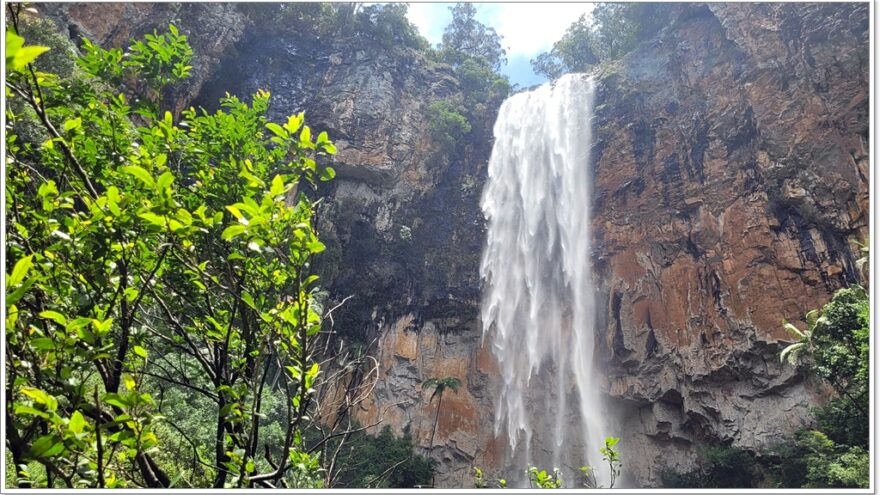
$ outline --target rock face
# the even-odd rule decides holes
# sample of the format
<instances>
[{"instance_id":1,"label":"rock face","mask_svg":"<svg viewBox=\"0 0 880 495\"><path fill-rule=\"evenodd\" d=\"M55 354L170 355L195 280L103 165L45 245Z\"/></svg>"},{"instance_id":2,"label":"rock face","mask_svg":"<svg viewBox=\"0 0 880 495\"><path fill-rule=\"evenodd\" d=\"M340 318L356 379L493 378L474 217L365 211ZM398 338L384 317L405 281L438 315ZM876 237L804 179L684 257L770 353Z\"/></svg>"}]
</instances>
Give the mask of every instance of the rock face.
<instances>
[{"instance_id":1,"label":"rock face","mask_svg":"<svg viewBox=\"0 0 880 495\"><path fill-rule=\"evenodd\" d=\"M607 378L601 385L620 421L613 433L620 435L631 486L656 486L662 470L693 467L699 443L720 441L755 451L808 422L808 410L823 394L778 361L783 318L798 322L805 312L826 302L835 289L856 281L852 240L864 238L868 229L868 5L867 4L679 4L670 24L621 60L598 69L594 136L594 269L602 296L597 357ZM327 248L319 269L334 301L352 295L337 315L333 330L356 345L366 345L382 366L370 400L355 414L364 425L381 420L398 432L409 431L422 450L438 460L437 486L470 486L472 465L499 473L505 439L494 439L493 422L498 370L480 335L478 270L485 228L478 204L491 142L470 142L454 157L440 152L427 127L427 106L460 91L451 70L408 48L319 39L262 23L244 4L47 4L41 9L69 29L115 47L172 20L189 36L195 52L193 78L174 98L177 109L193 104L212 108L226 91L244 98L260 88L273 93L271 117L277 121L303 109L313 130L327 130L340 150L334 162L338 178L320 191L327 199L319 221ZM428 378L459 377L461 390L444 394L440 415L420 384ZM487 132L495 113L481 123Z\"/></svg>"},{"instance_id":2,"label":"rock face","mask_svg":"<svg viewBox=\"0 0 880 495\"><path fill-rule=\"evenodd\" d=\"M692 445L713 439L749 449L767 446L807 421L809 406L820 398L789 368L778 363L779 340L787 340L780 320L800 321L806 311L826 302L835 289L856 281L852 240L863 239L868 229L868 41L867 6L851 4L713 4L709 6L690 5L656 37L601 73L596 115L594 235L599 247L595 254L607 310L602 355L608 378L608 394L622 411L622 444L636 485L655 484L663 467L687 469L695 455Z\"/></svg>"},{"instance_id":3,"label":"rock face","mask_svg":"<svg viewBox=\"0 0 880 495\"><path fill-rule=\"evenodd\" d=\"M139 38L154 30L165 31L170 23L181 27L194 51L192 63L191 77L167 96L178 112L197 96L203 85L221 66L230 49L241 39L248 24L246 16L233 4L173 3L90 3L46 3L39 6L41 14L55 20L61 29L67 31L74 42L78 43L81 37L86 37L104 47L127 47L132 38Z\"/></svg>"}]
</instances>

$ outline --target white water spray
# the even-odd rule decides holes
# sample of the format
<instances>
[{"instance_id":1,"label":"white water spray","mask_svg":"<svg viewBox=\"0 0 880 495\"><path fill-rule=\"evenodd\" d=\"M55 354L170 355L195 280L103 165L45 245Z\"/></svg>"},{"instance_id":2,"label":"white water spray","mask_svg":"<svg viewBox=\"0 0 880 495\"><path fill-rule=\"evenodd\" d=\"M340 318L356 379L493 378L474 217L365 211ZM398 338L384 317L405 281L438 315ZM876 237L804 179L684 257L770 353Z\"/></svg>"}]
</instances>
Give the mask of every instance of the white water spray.
<instances>
[{"instance_id":1,"label":"white water spray","mask_svg":"<svg viewBox=\"0 0 880 495\"><path fill-rule=\"evenodd\" d=\"M502 382L496 407L495 436L505 432L510 443L506 468L522 473L527 463L549 471L555 466L574 474L579 466L592 465L599 475L603 429L596 381L593 375L595 302L590 255L591 251L590 221L591 183L589 168L594 84L591 78L574 73L530 91L512 96L503 103L494 127L495 140L481 206L488 223L488 241L480 264L483 283L482 319L484 335L499 363ZM574 480L566 478L566 485L572 488Z\"/></svg>"}]
</instances>

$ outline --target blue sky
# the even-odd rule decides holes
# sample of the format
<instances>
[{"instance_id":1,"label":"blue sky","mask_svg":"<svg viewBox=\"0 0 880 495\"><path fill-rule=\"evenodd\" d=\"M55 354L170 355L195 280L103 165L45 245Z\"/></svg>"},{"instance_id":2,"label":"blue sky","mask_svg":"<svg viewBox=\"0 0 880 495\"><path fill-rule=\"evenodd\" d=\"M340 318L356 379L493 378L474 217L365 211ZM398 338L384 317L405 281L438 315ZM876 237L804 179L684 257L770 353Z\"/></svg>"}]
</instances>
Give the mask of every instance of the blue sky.
<instances>
[{"instance_id":1,"label":"blue sky","mask_svg":"<svg viewBox=\"0 0 880 495\"><path fill-rule=\"evenodd\" d=\"M562 37L567 28L582 14L592 11L593 3L543 3L476 3L477 19L483 23L494 28L503 37L502 45L507 51L508 66L502 68L502 72L508 75L512 82L525 87L544 82L544 78L533 73L531 69L530 60L544 51L549 51L553 43ZM454 3L409 3L408 18L428 41L435 45L441 41L443 30L450 23L451 15L449 9Z\"/></svg>"}]
</instances>

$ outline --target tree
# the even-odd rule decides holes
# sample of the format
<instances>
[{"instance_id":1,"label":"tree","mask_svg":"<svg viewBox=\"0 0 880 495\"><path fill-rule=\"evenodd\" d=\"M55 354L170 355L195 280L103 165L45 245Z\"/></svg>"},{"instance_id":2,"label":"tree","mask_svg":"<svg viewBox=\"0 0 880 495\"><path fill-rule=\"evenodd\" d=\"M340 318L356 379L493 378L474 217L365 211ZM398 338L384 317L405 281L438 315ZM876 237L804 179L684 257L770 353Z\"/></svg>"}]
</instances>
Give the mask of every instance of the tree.
<instances>
[{"instance_id":1,"label":"tree","mask_svg":"<svg viewBox=\"0 0 880 495\"><path fill-rule=\"evenodd\" d=\"M860 276L865 283L866 286L869 286L870 278L870 244L868 239L866 238L863 242L853 241L859 249L861 256L856 260L855 264Z\"/></svg>"},{"instance_id":2,"label":"tree","mask_svg":"<svg viewBox=\"0 0 880 495\"><path fill-rule=\"evenodd\" d=\"M531 466L526 471L530 488L549 489L558 489L563 487L563 480L561 476L561 472L558 468L554 468L550 474L545 470L539 470L537 467Z\"/></svg>"},{"instance_id":3,"label":"tree","mask_svg":"<svg viewBox=\"0 0 880 495\"><path fill-rule=\"evenodd\" d=\"M448 377L444 378L432 378L422 383L422 389L425 390L433 388L433 392L429 399L429 404L436 396L438 399L437 410L431 436L429 442L429 449L433 448L433 440L437 428L442 400L443 395L446 389L450 389L457 393L460 383L460 379L453 377Z\"/></svg>"},{"instance_id":4,"label":"tree","mask_svg":"<svg viewBox=\"0 0 880 495\"><path fill-rule=\"evenodd\" d=\"M592 66L601 62L618 59L633 49L637 44L658 32L669 20L674 8L671 4L653 3L598 3L591 13L589 20L583 15L571 25L561 39L554 44L550 52L542 53L531 61L534 71L553 79L569 72L585 72Z\"/></svg>"},{"instance_id":5,"label":"tree","mask_svg":"<svg viewBox=\"0 0 880 495\"><path fill-rule=\"evenodd\" d=\"M416 27L410 23L406 15L409 5L405 3L389 3L387 4L372 4L359 10L356 15L360 33L364 36L377 41L388 47L395 45L407 46L421 50L426 50L429 46L428 42L420 35Z\"/></svg>"},{"instance_id":6,"label":"tree","mask_svg":"<svg viewBox=\"0 0 880 495\"><path fill-rule=\"evenodd\" d=\"M468 142L481 142L491 137L486 135L491 129L495 111L509 94L511 87L507 77L498 73L499 68L505 63L505 52L501 46L501 38L495 31L476 20L476 8L471 3L459 3L450 8L453 15L452 22L445 28L443 39L435 54L440 61L450 64L459 83L461 94L431 104L429 108L429 129L439 145L440 151L449 157L457 156Z\"/></svg>"},{"instance_id":7,"label":"tree","mask_svg":"<svg viewBox=\"0 0 880 495\"><path fill-rule=\"evenodd\" d=\"M410 23L406 15L408 7L406 3L367 4L351 2L297 2L293 3L254 4L241 7L253 18L256 24L275 30L275 36L304 36L313 41L336 40L345 39L349 42L362 42L378 44L388 50L393 46L404 46L421 51L428 51L429 43L418 32L417 28Z\"/></svg>"},{"instance_id":8,"label":"tree","mask_svg":"<svg viewBox=\"0 0 880 495\"><path fill-rule=\"evenodd\" d=\"M467 60L473 60L496 71L506 62L506 53L501 44L501 38L492 27L487 27L475 18L477 11L473 3L458 3L449 9L452 13L452 22L445 28L441 43L438 47L440 59L454 67L458 67Z\"/></svg>"},{"instance_id":9,"label":"tree","mask_svg":"<svg viewBox=\"0 0 880 495\"><path fill-rule=\"evenodd\" d=\"M582 71L599 61L593 50L594 38L594 33L591 22L588 21L585 15L581 15L577 21L570 25L563 37L554 44L550 52L544 52L530 62L536 74L542 74L551 79L557 78L566 72Z\"/></svg>"},{"instance_id":10,"label":"tree","mask_svg":"<svg viewBox=\"0 0 880 495\"><path fill-rule=\"evenodd\" d=\"M798 339L796 342L790 344L784 348L780 354L780 361L785 363L786 359L790 365L795 365L801 353L808 353L812 351L812 336L817 324L819 320L819 314L818 310L812 310L804 316L808 327L803 331L799 330L796 326L787 321L783 321L783 327L789 334Z\"/></svg>"},{"instance_id":11,"label":"tree","mask_svg":"<svg viewBox=\"0 0 880 495\"><path fill-rule=\"evenodd\" d=\"M869 401L870 369L869 352L870 327L869 323L870 305L867 291L861 285L838 290L820 312L812 311L807 316L809 330L802 333L801 342L790 345L782 351L781 357L789 356L799 351L805 356L802 369L826 382L836 394L828 403L815 409L816 428L799 431L794 440L780 446L781 466L774 468L778 480L806 487L867 487L869 482L868 451L870 430Z\"/></svg>"},{"instance_id":12,"label":"tree","mask_svg":"<svg viewBox=\"0 0 880 495\"><path fill-rule=\"evenodd\" d=\"M313 226L317 202L305 194L319 181L333 179L334 171L324 163L336 150L325 133L313 134L300 113L279 124L266 121L269 93L257 92L249 105L229 95L215 114L188 109L177 118L163 109L163 89L188 76L191 52L184 36L172 25L167 33L152 33L123 50L105 50L85 40L75 75L62 79L33 65L42 48L26 46L18 35L21 6L9 6L12 29L7 32L7 200L6 397L7 443L21 486L111 487L134 486L161 487L196 480L198 467L213 486L320 486L320 458L303 444L303 432L313 412L319 375L317 336L327 315L317 300L317 277L310 273L313 257L324 249ZM213 419L214 430L208 443L196 442L167 407L164 395L184 389L198 410L185 413ZM164 447L177 441L192 445L191 464L168 455ZM272 395L277 401L277 421L268 422L264 401ZM265 438L269 426L279 433L272 443ZM20 139L25 129L35 129L30 140Z\"/></svg>"}]
</instances>

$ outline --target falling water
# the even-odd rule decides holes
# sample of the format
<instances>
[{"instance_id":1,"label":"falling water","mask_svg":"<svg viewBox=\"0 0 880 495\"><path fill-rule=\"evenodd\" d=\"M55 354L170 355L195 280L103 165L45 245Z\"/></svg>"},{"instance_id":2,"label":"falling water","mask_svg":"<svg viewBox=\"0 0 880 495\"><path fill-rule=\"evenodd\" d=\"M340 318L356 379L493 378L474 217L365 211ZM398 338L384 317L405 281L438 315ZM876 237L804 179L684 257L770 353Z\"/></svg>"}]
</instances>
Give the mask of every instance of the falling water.
<instances>
[{"instance_id":1,"label":"falling water","mask_svg":"<svg viewBox=\"0 0 880 495\"><path fill-rule=\"evenodd\" d=\"M603 429L593 365L595 303L590 258L591 247L590 226L591 185L589 161L594 82L585 75L572 74L531 91L514 95L503 103L494 127L495 140L481 206L488 223L488 241L482 257L481 274L483 281L482 319L485 339L499 363L502 381L496 409L495 436L506 434L509 443L508 472L521 475L527 464L550 471L554 466L574 474L581 465L595 466L601 482L599 449ZM565 485L572 487L574 481L568 478Z\"/></svg>"}]
</instances>

